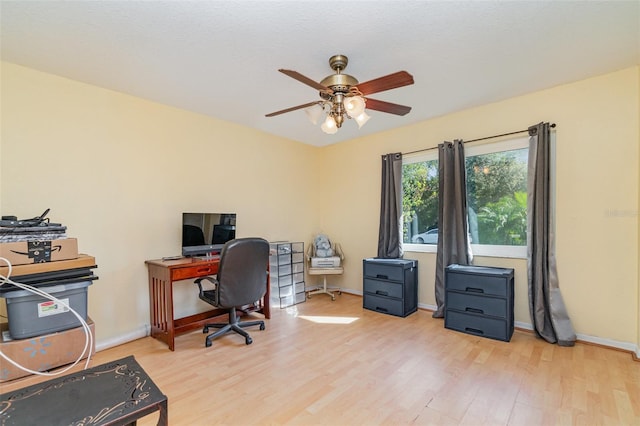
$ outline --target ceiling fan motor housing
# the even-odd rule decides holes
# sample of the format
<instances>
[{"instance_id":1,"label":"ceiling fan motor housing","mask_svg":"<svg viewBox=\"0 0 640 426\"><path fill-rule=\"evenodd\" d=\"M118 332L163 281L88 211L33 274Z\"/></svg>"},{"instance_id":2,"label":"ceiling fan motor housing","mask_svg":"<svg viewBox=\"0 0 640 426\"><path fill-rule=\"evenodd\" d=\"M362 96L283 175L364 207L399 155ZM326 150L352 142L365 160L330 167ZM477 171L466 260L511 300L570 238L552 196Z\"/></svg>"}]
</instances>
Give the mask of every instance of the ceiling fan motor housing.
<instances>
[{"instance_id":1,"label":"ceiling fan motor housing","mask_svg":"<svg viewBox=\"0 0 640 426\"><path fill-rule=\"evenodd\" d=\"M330 67L337 73L329 76L322 80L320 84L323 86L331 88L334 92L348 93L351 87L358 85L358 80L352 76L345 74L341 74L341 71L345 69L348 63L348 58L344 55L334 55L329 60Z\"/></svg>"},{"instance_id":2,"label":"ceiling fan motor housing","mask_svg":"<svg viewBox=\"0 0 640 426\"><path fill-rule=\"evenodd\" d=\"M358 80L351 76L346 74L335 74L327 77L322 80L320 84L327 87L331 88L335 93L336 91L345 93L349 91L350 87L358 85Z\"/></svg>"},{"instance_id":3,"label":"ceiling fan motor housing","mask_svg":"<svg viewBox=\"0 0 640 426\"><path fill-rule=\"evenodd\" d=\"M345 69L348 63L348 58L343 55L335 55L330 58L329 62L330 66L336 73L323 79L320 84L331 89L333 93L320 92L320 97L332 103L330 115L334 118L337 127L340 128L344 120L345 113L343 103L345 96L350 96L351 88L358 84L358 80L352 76L345 74L341 74L341 71Z\"/></svg>"}]
</instances>

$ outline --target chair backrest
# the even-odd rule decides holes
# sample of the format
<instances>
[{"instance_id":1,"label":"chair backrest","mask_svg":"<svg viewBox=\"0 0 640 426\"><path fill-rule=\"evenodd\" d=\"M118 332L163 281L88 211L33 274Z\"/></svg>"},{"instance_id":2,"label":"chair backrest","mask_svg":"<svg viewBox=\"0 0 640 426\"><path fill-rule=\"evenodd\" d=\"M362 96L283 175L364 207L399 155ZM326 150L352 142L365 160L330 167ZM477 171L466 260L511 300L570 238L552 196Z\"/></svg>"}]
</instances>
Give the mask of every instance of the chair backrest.
<instances>
[{"instance_id":1,"label":"chair backrest","mask_svg":"<svg viewBox=\"0 0 640 426\"><path fill-rule=\"evenodd\" d=\"M266 291L267 281L267 270L269 258L269 243L261 238L238 238L225 243L221 252L219 268L217 276L218 284L219 305L226 308L237 307L252 303L263 297Z\"/></svg>"}]
</instances>

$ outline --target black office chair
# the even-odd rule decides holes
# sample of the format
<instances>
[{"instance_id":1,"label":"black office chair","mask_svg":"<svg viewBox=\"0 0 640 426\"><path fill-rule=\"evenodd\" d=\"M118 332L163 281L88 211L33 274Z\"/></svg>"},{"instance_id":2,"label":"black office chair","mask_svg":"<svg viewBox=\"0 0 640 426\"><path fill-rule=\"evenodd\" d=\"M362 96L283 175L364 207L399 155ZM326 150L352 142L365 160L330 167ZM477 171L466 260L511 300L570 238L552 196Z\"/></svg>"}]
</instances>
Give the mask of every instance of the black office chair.
<instances>
[{"instance_id":1,"label":"black office chair","mask_svg":"<svg viewBox=\"0 0 640 426\"><path fill-rule=\"evenodd\" d=\"M208 276L194 280L199 288L199 298L204 301L216 307L229 310L229 323L222 323L206 324L203 329L203 333L207 333L210 328L220 329L207 336L205 343L206 347L211 346L212 340L228 332L233 331L244 336L247 345L252 344L252 339L243 328L256 325L260 325L260 331L266 328L263 320L240 322L236 311L243 307L259 301L266 293L269 255L269 245L267 241L261 238L239 238L227 242L222 248L217 278ZM205 290L202 283L203 279L209 281L216 286L211 290Z\"/></svg>"}]
</instances>

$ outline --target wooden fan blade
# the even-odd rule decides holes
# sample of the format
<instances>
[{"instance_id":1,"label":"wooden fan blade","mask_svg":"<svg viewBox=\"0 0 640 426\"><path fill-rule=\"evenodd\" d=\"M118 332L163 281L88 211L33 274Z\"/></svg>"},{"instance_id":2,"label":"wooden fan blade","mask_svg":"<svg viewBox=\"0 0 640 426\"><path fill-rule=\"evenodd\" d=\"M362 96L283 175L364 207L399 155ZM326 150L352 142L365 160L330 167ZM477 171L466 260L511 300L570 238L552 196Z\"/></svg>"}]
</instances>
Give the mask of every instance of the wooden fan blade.
<instances>
[{"instance_id":1,"label":"wooden fan blade","mask_svg":"<svg viewBox=\"0 0 640 426\"><path fill-rule=\"evenodd\" d=\"M366 98L366 108L392 114L404 116L411 111L411 107L368 98Z\"/></svg>"},{"instance_id":2,"label":"wooden fan blade","mask_svg":"<svg viewBox=\"0 0 640 426\"><path fill-rule=\"evenodd\" d=\"M319 103L318 101L314 101L309 103L292 107L282 110L278 111L268 114L264 115L267 117L271 117L285 113L312 106Z\"/></svg>"},{"instance_id":3,"label":"wooden fan blade","mask_svg":"<svg viewBox=\"0 0 640 426\"><path fill-rule=\"evenodd\" d=\"M325 91L329 93L333 93L331 89L318 83L311 79L293 70L279 69L279 71L290 77L295 79L307 85L320 91Z\"/></svg>"},{"instance_id":4,"label":"wooden fan blade","mask_svg":"<svg viewBox=\"0 0 640 426\"><path fill-rule=\"evenodd\" d=\"M413 76L405 71L401 71L375 79L356 85L357 89L364 95L376 93L396 88L414 84Z\"/></svg>"}]
</instances>

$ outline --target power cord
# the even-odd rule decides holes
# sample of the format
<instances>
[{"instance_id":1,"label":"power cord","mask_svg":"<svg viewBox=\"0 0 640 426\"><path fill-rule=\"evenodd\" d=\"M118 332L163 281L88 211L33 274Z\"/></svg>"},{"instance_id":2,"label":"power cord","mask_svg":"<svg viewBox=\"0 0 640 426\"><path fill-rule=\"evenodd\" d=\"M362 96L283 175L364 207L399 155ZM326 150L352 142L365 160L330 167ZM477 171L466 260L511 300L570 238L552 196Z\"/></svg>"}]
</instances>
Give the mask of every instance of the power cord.
<instances>
[{"instance_id":1,"label":"power cord","mask_svg":"<svg viewBox=\"0 0 640 426\"><path fill-rule=\"evenodd\" d=\"M73 363L61 370L54 372L41 372L32 370L25 367L10 358L0 350L0 356L16 367L26 372L37 375L48 376L54 376L62 374L66 372L78 364L86 354L86 362L84 367L86 370L89 366L91 351L93 347L93 336L88 324L80 314L65 302L44 291L29 285L13 281L10 278L12 270L12 265L8 259L0 257L0 261L6 263L8 267L7 277L0 274L0 286L7 284L11 284L22 289L34 294L52 301L57 304L61 305L68 310L78 319L82 326L85 334L85 344L83 350L78 357Z\"/></svg>"}]
</instances>

